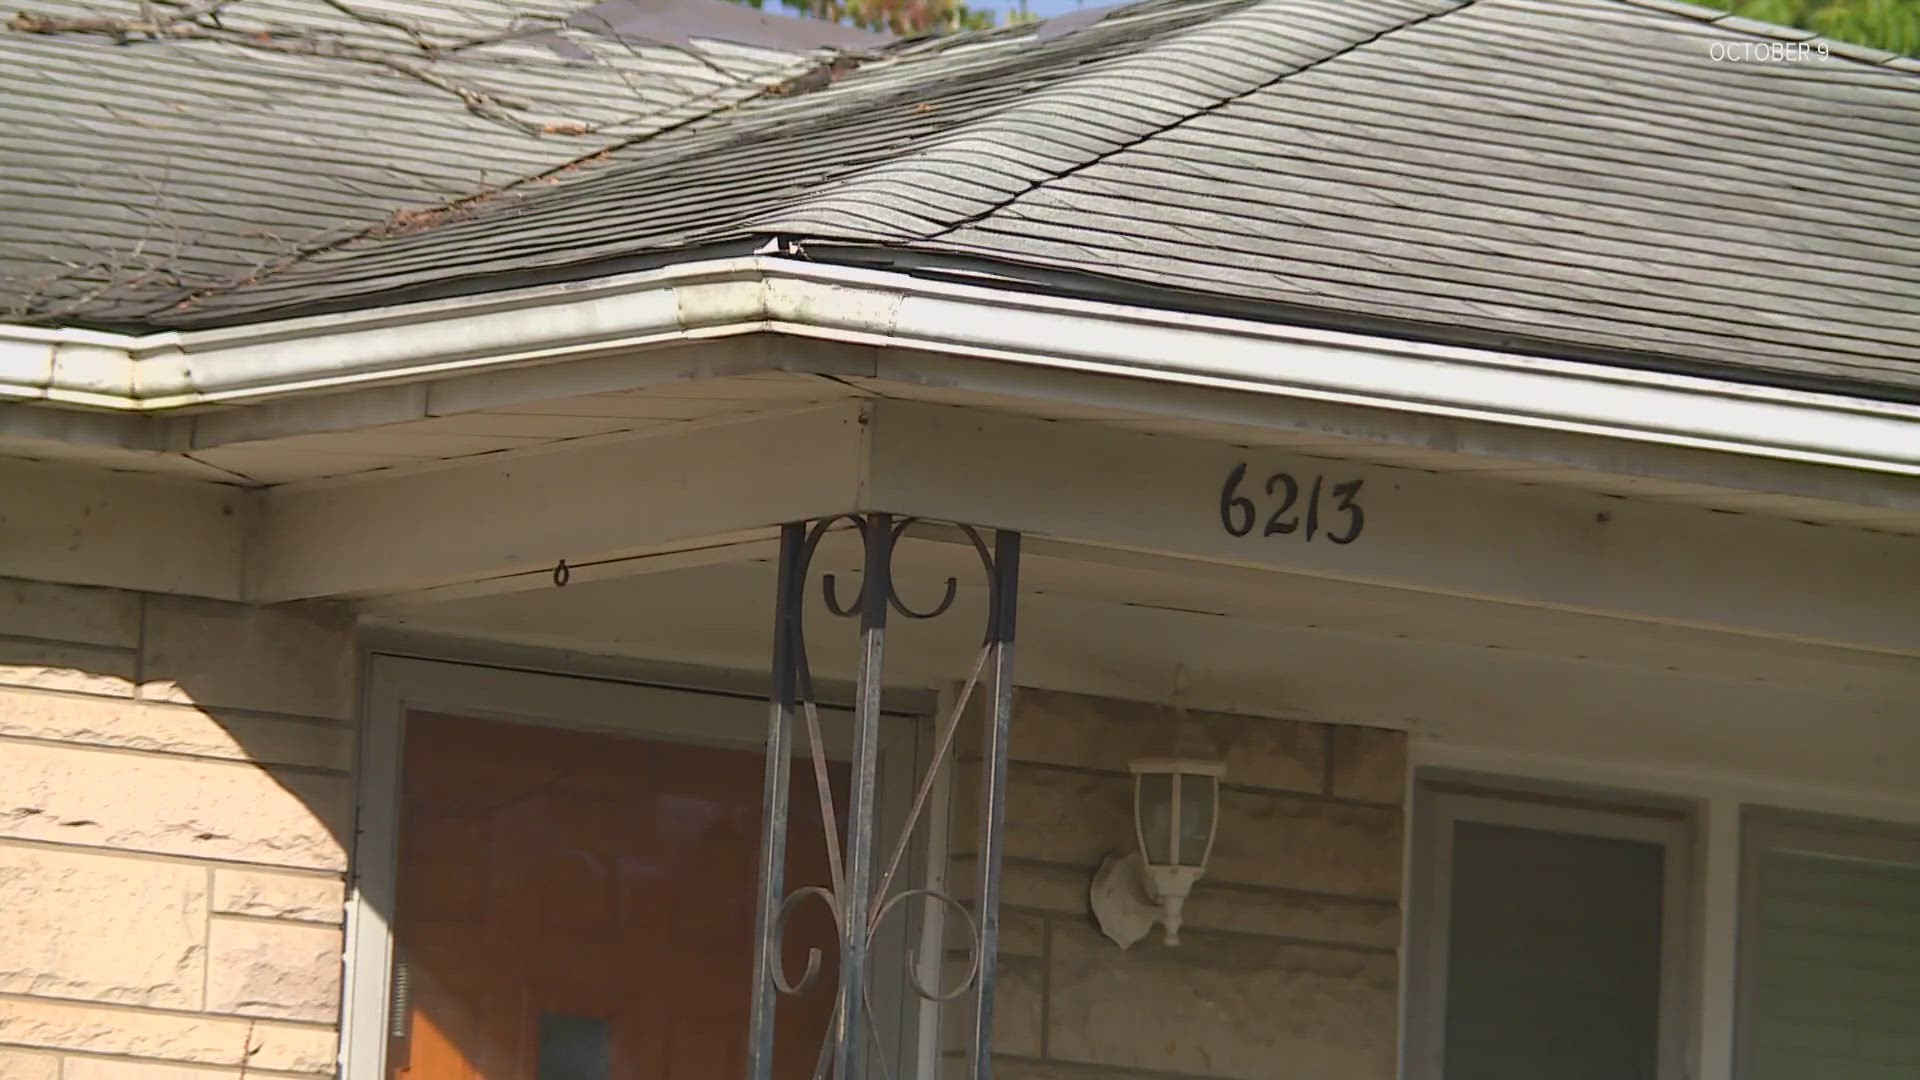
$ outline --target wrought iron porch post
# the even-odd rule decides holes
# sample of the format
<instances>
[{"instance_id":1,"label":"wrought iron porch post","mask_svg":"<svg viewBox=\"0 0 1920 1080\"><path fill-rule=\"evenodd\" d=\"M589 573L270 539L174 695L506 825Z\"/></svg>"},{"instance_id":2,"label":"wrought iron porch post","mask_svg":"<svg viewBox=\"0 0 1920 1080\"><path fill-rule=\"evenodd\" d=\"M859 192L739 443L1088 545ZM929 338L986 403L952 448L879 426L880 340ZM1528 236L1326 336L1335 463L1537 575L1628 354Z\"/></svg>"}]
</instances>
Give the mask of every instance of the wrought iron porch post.
<instances>
[{"instance_id":1,"label":"wrought iron porch post","mask_svg":"<svg viewBox=\"0 0 1920 1080\"><path fill-rule=\"evenodd\" d=\"M904 983L923 999L944 1003L974 994L974 1020L965 1033L972 1080L988 1080L991 1072L992 1015L1000 869L1005 806L1020 538L1016 532L996 532L991 550L973 526L958 526L987 573L988 627L968 680L936 727L935 747L886 861L876 860L877 826L874 815L880 756L885 642L889 609L908 619L934 619L950 609L958 594L958 580L947 578L944 597L929 610L915 610L900 598L893 576L894 547L914 521L876 512L783 526L777 588L755 959L747 1080L906 1080L910 1074L888 1067L868 997L872 945L891 912L912 898L940 906L965 923L970 956L964 977L929 988L909 953ZM856 600L842 604L831 572L822 578L825 606L835 616L859 616L860 638L854 693L854 732L844 854L807 654L804 614L809 566L820 543L837 525L849 526L862 542L862 579ZM983 715L977 906L972 910L949 893L927 887L893 887L976 688L991 665ZM822 972L820 950L810 949L806 971L792 982L783 967L782 936L786 920L800 900L822 899L832 912L838 937L839 967L832 1016L811 1077L773 1076L779 996L806 994ZM793 755L802 749L795 730L802 717L819 800L832 885L787 889L785 878ZM865 1068L872 1039L877 1075Z\"/></svg>"},{"instance_id":2,"label":"wrought iron porch post","mask_svg":"<svg viewBox=\"0 0 1920 1080\"><path fill-rule=\"evenodd\" d=\"M765 902L768 896L778 897L783 893L790 794L790 751L797 684L795 645L800 628L797 613L804 600L806 541L806 525L792 522L781 529L773 642L772 676L763 796L762 848L759 869L761 903L756 913L755 970L758 976L752 1001L748 1061L749 1078L769 1080L772 1066L776 985L765 973L771 964L779 964L777 906Z\"/></svg>"},{"instance_id":3,"label":"wrought iron porch post","mask_svg":"<svg viewBox=\"0 0 1920 1080\"><path fill-rule=\"evenodd\" d=\"M891 576L893 525L889 514L873 514L866 521L864 573L860 597L861 641L857 670L854 757L846 859L845 894L840 899L842 937L835 1038L834 1080L861 1080L860 1062L864 1054L866 962L871 934L867 915L875 833L873 811L878 762L879 726L887 613L894 590Z\"/></svg>"},{"instance_id":4,"label":"wrought iron porch post","mask_svg":"<svg viewBox=\"0 0 1920 1080\"><path fill-rule=\"evenodd\" d=\"M1003 841L1012 697L1020 534L1002 531L996 534L988 639L993 665L991 696L984 717L978 897L980 971L969 1066L973 1080L990 1080L996 957L999 922L999 887Z\"/></svg>"}]
</instances>

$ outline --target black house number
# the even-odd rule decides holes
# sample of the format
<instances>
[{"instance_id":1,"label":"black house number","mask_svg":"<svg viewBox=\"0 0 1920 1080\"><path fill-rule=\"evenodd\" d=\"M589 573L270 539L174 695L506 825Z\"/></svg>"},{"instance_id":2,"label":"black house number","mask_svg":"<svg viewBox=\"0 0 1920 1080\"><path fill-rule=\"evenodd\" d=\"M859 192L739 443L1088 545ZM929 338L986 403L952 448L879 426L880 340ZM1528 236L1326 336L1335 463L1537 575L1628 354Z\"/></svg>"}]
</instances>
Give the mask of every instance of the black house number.
<instances>
[{"instance_id":1,"label":"black house number","mask_svg":"<svg viewBox=\"0 0 1920 1080\"><path fill-rule=\"evenodd\" d=\"M1254 497L1241 492L1250 467L1243 462L1229 473L1220 493L1219 516L1225 531L1235 537L1249 536L1260 524L1260 536L1299 535L1309 543L1322 533L1325 514L1338 531L1328 528L1324 533L1325 539L1344 546L1360 537L1365 523L1364 509L1356 502L1363 480L1357 479L1326 485L1324 476L1314 475L1302 506L1301 480L1286 472L1274 472L1263 482L1266 498L1257 503ZM1261 514L1270 509L1261 525Z\"/></svg>"}]
</instances>

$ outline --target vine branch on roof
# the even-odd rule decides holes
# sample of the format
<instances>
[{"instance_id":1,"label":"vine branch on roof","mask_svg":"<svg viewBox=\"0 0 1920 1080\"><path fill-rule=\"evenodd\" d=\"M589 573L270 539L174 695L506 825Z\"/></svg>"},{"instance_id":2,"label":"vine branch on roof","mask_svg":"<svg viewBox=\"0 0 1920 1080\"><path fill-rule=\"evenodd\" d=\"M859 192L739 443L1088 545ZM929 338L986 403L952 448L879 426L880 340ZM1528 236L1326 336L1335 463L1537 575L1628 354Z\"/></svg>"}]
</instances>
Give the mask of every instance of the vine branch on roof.
<instances>
[{"instance_id":1,"label":"vine branch on roof","mask_svg":"<svg viewBox=\"0 0 1920 1080\"><path fill-rule=\"evenodd\" d=\"M452 96L474 115L537 137L551 135L578 136L592 134L596 126L580 120L535 118L525 115L531 104L505 97L438 71L433 61L454 52L518 37L522 29L513 28L494 36L437 44L422 28L406 20L366 10L344 0L322 0L328 7L358 22L396 32L407 39L406 51L356 44L324 30L285 28L239 29L222 24L220 15L243 0L214 0L164 7L152 0L142 0L137 17L56 14L21 10L9 18L5 26L15 33L51 35L92 35L127 44L142 41L207 41L258 52L350 62L380 68ZM681 49L712 70L728 74L695 50Z\"/></svg>"}]
</instances>

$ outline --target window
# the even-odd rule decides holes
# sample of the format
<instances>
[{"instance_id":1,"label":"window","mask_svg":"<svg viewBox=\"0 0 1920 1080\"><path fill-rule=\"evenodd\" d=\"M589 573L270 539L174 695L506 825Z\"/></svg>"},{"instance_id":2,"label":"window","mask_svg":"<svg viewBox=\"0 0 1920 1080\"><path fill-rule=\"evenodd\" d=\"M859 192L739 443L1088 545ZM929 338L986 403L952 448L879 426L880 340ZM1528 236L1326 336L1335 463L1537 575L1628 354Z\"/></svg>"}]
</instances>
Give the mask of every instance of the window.
<instances>
[{"instance_id":1,"label":"window","mask_svg":"<svg viewBox=\"0 0 1920 1080\"><path fill-rule=\"evenodd\" d=\"M1824 822L1750 810L1744 829L1737 1075L1740 1080L1791 1080L1814 1076L1829 1080L1907 1080L1920 1075L1920 835L1862 824Z\"/></svg>"},{"instance_id":2,"label":"window","mask_svg":"<svg viewBox=\"0 0 1920 1080\"><path fill-rule=\"evenodd\" d=\"M1407 1076L1418 1080L1681 1080L1685 1061L1684 1017L1689 863L1688 822L1680 813L1567 799L1538 800L1428 783L1417 799Z\"/></svg>"}]
</instances>

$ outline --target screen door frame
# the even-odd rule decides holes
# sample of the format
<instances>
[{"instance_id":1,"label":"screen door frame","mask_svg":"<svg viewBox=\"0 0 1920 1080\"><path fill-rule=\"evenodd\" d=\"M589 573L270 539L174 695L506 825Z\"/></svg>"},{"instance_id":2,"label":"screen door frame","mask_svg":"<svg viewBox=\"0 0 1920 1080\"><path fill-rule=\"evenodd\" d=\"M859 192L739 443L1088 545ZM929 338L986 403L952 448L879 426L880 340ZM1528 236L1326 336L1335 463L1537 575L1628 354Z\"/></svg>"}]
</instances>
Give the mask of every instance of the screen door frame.
<instances>
[{"instance_id":1,"label":"screen door frame","mask_svg":"<svg viewBox=\"0 0 1920 1080\"><path fill-rule=\"evenodd\" d=\"M346 923L339 1075L344 1080L385 1080L394 941L390 918L396 894L404 718L411 712L431 712L530 725L735 748L764 747L770 706L765 698L735 691L712 691L595 676L581 676L375 652L368 657L366 692L356 766L356 816ZM893 711L883 714L875 810L879 850L889 850L907 813L921 768L923 715ZM926 1041L925 1011L904 1003L881 1020L892 1061L919 1061ZM876 944L874 971L906 972L905 949L922 935L918 913L910 910L901 931ZM851 757L852 712L822 703L819 716L830 760ZM904 874L916 883L941 859L939 830L929 830L927 838L910 846ZM804 739L797 739L794 756L805 755ZM893 996L876 987L875 1001Z\"/></svg>"}]
</instances>

